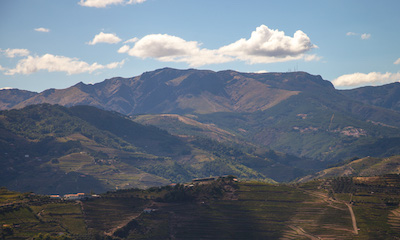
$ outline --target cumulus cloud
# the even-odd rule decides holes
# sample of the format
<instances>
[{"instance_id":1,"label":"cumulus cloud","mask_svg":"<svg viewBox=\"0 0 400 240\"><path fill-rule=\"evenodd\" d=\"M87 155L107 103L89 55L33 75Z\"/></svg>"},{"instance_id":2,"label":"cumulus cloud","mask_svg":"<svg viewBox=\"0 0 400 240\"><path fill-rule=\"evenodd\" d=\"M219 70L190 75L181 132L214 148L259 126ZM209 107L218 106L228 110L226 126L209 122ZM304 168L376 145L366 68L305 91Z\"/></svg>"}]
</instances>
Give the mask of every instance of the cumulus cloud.
<instances>
[{"instance_id":1,"label":"cumulus cloud","mask_svg":"<svg viewBox=\"0 0 400 240\"><path fill-rule=\"evenodd\" d=\"M126 45L122 47L117 51L121 53L126 52L131 56L142 58L154 58L166 62L185 62L194 67L208 64L221 63L233 60L216 52L216 50L200 49L200 44L195 41L187 41L178 37L165 34L150 34L138 40L133 47L128 50L129 47Z\"/></svg>"},{"instance_id":2,"label":"cumulus cloud","mask_svg":"<svg viewBox=\"0 0 400 240\"><path fill-rule=\"evenodd\" d=\"M144 58L150 57L155 58L172 57L176 57L181 56L190 55L199 50L199 43L194 41L187 41L183 39L178 37L165 34L152 34L146 36L139 40L137 42L132 49L129 50L129 55Z\"/></svg>"},{"instance_id":3,"label":"cumulus cloud","mask_svg":"<svg viewBox=\"0 0 400 240\"><path fill-rule=\"evenodd\" d=\"M400 81L400 72L396 73L391 73L387 72L387 73L372 72L367 74L363 73L356 73L343 75L339 77L332 81L332 82L335 86L336 87L357 87L367 85L374 86L386 84Z\"/></svg>"},{"instance_id":4,"label":"cumulus cloud","mask_svg":"<svg viewBox=\"0 0 400 240\"><path fill-rule=\"evenodd\" d=\"M400 58L398 59L393 63L396 64L400 64Z\"/></svg>"},{"instance_id":5,"label":"cumulus cloud","mask_svg":"<svg viewBox=\"0 0 400 240\"><path fill-rule=\"evenodd\" d=\"M352 32L351 32L347 32L346 35L349 36L354 36L359 34Z\"/></svg>"},{"instance_id":6,"label":"cumulus cloud","mask_svg":"<svg viewBox=\"0 0 400 240\"><path fill-rule=\"evenodd\" d=\"M116 68L124 64L124 60L120 62L114 62L106 65L102 65L97 63L89 64L83 61L81 61L75 58L70 58L63 56L57 56L50 54L46 54L42 56L28 56L27 58L20 60L17 64L15 68L11 69L4 69L6 75L25 74L30 74L38 71L43 70L50 72L65 72L70 75L74 74L85 73L85 72L90 73L97 70L104 69L111 69Z\"/></svg>"},{"instance_id":7,"label":"cumulus cloud","mask_svg":"<svg viewBox=\"0 0 400 240\"><path fill-rule=\"evenodd\" d=\"M310 38L305 33L300 30L296 31L293 37L288 36L282 31L270 29L264 25L259 26L252 33L250 39L241 39L229 45L220 48L219 51L227 55L232 56L238 59L247 61L250 63L263 63L278 62L303 58L303 54L318 46L312 44Z\"/></svg>"},{"instance_id":8,"label":"cumulus cloud","mask_svg":"<svg viewBox=\"0 0 400 240\"><path fill-rule=\"evenodd\" d=\"M50 32L50 29L45 28L41 27L39 28L35 28L34 30L38 32L47 32L45 33Z\"/></svg>"},{"instance_id":9,"label":"cumulus cloud","mask_svg":"<svg viewBox=\"0 0 400 240\"><path fill-rule=\"evenodd\" d=\"M211 49L201 48L201 43L194 41L187 41L179 37L173 36L166 34L152 34L139 39L132 40L135 44L131 48L126 44L117 51L120 53L128 53L129 55L141 58L154 58L160 61L171 62L185 62L194 67L210 64L223 63L238 60L247 62L251 64L262 63L280 62L299 59L304 59L308 61L319 60L319 57L315 55L306 55L305 53L318 46L311 43L310 38L303 32L299 30L295 33L293 37L288 36L282 31L269 29L266 25L260 25L251 35L250 39L241 39L233 43L218 49Z\"/></svg>"},{"instance_id":10,"label":"cumulus cloud","mask_svg":"<svg viewBox=\"0 0 400 240\"><path fill-rule=\"evenodd\" d=\"M105 0L80 0L79 5L87 7L104 8L108 6L109 5L122 5L133 4L142 3L146 1L146 0Z\"/></svg>"},{"instance_id":11,"label":"cumulus cloud","mask_svg":"<svg viewBox=\"0 0 400 240\"><path fill-rule=\"evenodd\" d=\"M4 54L4 55L10 58L13 58L19 56L28 56L30 52L28 51L30 50L24 49L13 49L7 48L9 49L1 50L0 51L5 53Z\"/></svg>"},{"instance_id":12,"label":"cumulus cloud","mask_svg":"<svg viewBox=\"0 0 400 240\"><path fill-rule=\"evenodd\" d=\"M92 45L94 45L98 43L106 43L113 44L118 43L122 40L115 34L111 33L106 33L100 32L99 34L95 35L95 36L92 41L91 41L87 44Z\"/></svg>"}]
</instances>

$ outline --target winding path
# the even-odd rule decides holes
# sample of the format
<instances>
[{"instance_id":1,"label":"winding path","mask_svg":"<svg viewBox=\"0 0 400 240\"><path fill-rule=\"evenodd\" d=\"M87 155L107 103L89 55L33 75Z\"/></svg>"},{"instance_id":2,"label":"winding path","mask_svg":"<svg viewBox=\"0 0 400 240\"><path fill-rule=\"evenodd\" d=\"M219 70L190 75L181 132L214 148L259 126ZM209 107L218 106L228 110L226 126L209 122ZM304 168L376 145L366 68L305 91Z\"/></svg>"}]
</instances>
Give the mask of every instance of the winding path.
<instances>
[{"instance_id":1,"label":"winding path","mask_svg":"<svg viewBox=\"0 0 400 240\"><path fill-rule=\"evenodd\" d=\"M357 236L358 234L358 230L356 220L355 215L354 213L351 205L347 203L345 203L349 209L351 215L353 227L354 228L354 232Z\"/></svg>"}]
</instances>

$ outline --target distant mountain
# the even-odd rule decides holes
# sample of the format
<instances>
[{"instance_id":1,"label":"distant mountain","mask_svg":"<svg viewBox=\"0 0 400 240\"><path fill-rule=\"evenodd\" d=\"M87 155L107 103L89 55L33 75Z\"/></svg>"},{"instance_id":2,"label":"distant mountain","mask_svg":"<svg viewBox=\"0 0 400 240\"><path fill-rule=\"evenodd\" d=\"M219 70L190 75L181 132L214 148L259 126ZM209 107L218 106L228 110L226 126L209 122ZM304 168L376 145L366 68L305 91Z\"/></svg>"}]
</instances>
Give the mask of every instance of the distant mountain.
<instances>
[{"instance_id":1,"label":"distant mountain","mask_svg":"<svg viewBox=\"0 0 400 240\"><path fill-rule=\"evenodd\" d=\"M89 105L119 112L128 115L148 113L191 113L234 112L252 112L266 109L304 90L311 91L322 88L334 89L331 83L323 80L320 76L313 76L304 72L294 73L252 74L239 73L234 71L215 72L204 70L179 70L167 68L145 73L133 78L113 78L97 84L91 85L80 83L69 88L60 90L50 89L35 95L28 99L24 99L12 107L19 108L33 104L46 103L68 106L81 105Z\"/></svg>"},{"instance_id":2,"label":"distant mountain","mask_svg":"<svg viewBox=\"0 0 400 240\"><path fill-rule=\"evenodd\" d=\"M328 164L355 156L363 157L367 156L382 157L400 154L400 112L395 110L396 98L400 95L386 87L375 87L379 93L372 95L371 101L367 101L368 93L362 94L362 90L340 91L335 89L331 83L318 76L302 72L274 73L242 73L230 70L218 72L192 69L182 70L166 68L144 73L132 78L114 78L92 85L80 83L69 88L59 90L51 89L34 95L19 102L12 100L12 108L20 108L33 104L43 103L58 104L66 106L89 105L131 116L138 122L146 124L153 124L173 134L188 138L193 136L211 138L225 144L240 144L241 146L270 149L311 160L301 166L311 169L322 169ZM386 104L377 104L380 100Z\"/></svg>"},{"instance_id":3,"label":"distant mountain","mask_svg":"<svg viewBox=\"0 0 400 240\"><path fill-rule=\"evenodd\" d=\"M15 89L2 89L4 90L0 90L0 110L10 109L21 102L22 102L35 96L38 93L23 90Z\"/></svg>"},{"instance_id":4,"label":"distant mountain","mask_svg":"<svg viewBox=\"0 0 400 240\"><path fill-rule=\"evenodd\" d=\"M358 101L362 102L366 104L377 106L394 110L400 111L400 82L395 83L387 84L386 85L373 87L371 86L358 88L349 90L345 90L341 91L342 94L351 98Z\"/></svg>"}]
</instances>

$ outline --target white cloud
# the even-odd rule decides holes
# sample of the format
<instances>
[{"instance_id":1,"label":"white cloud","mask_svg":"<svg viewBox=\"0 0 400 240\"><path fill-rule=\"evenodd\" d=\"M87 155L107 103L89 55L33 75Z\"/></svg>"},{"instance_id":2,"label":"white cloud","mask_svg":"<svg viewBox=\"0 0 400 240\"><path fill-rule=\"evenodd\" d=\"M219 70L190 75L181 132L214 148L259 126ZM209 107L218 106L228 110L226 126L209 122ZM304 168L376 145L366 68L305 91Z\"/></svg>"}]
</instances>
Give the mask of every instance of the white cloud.
<instances>
[{"instance_id":1,"label":"white cloud","mask_svg":"<svg viewBox=\"0 0 400 240\"><path fill-rule=\"evenodd\" d=\"M356 73L343 75L339 77L332 81L332 82L335 86L336 87L357 87L367 85L376 86L400 81L400 72L396 73L391 73L387 72L387 73L372 72L367 74L363 73Z\"/></svg>"},{"instance_id":2,"label":"white cloud","mask_svg":"<svg viewBox=\"0 0 400 240\"><path fill-rule=\"evenodd\" d=\"M24 49L9 49L9 48L5 50L0 50L2 53L3 51L5 55L10 58L13 58L17 56L28 56L30 52L28 51L30 50Z\"/></svg>"},{"instance_id":3,"label":"white cloud","mask_svg":"<svg viewBox=\"0 0 400 240\"><path fill-rule=\"evenodd\" d=\"M398 59L393 63L396 64L400 64L400 58Z\"/></svg>"},{"instance_id":4,"label":"white cloud","mask_svg":"<svg viewBox=\"0 0 400 240\"><path fill-rule=\"evenodd\" d=\"M123 45L120 49L119 47L118 53L126 53L130 50L130 46L126 45Z\"/></svg>"},{"instance_id":5,"label":"white cloud","mask_svg":"<svg viewBox=\"0 0 400 240\"><path fill-rule=\"evenodd\" d=\"M360 37L362 40L366 40L370 38L371 36L371 34L365 33L361 34L353 32L347 32L346 35L349 36L360 36Z\"/></svg>"},{"instance_id":6,"label":"white cloud","mask_svg":"<svg viewBox=\"0 0 400 240\"><path fill-rule=\"evenodd\" d=\"M365 33L361 35L361 39L364 40L366 40L370 38L371 36L371 34L369 34Z\"/></svg>"},{"instance_id":7,"label":"white cloud","mask_svg":"<svg viewBox=\"0 0 400 240\"><path fill-rule=\"evenodd\" d=\"M183 39L178 37L165 34L152 34L148 35L137 41L133 48L129 50L129 55L144 58L150 57L154 58L173 57L185 56L190 55L199 50L199 43L194 41L187 41Z\"/></svg>"},{"instance_id":8,"label":"white cloud","mask_svg":"<svg viewBox=\"0 0 400 240\"><path fill-rule=\"evenodd\" d=\"M241 60L247 61L252 64L255 63L261 63L280 62L304 58L303 54L318 46L312 44L310 38L305 33L300 30L296 31L293 37L288 36L282 31L270 29L264 25L259 26L252 32L251 36L248 40L244 39L241 39L229 45L220 48L219 51L227 55L229 55Z\"/></svg>"},{"instance_id":9,"label":"white cloud","mask_svg":"<svg viewBox=\"0 0 400 240\"><path fill-rule=\"evenodd\" d=\"M34 30L38 32L47 32L45 33L50 32L50 29L45 28L41 27L42 28L35 28Z\"/></svg>"},{"instance_id":10,"label":"white cloud","mask_svg":"<svg viewBox=\"0 0 400 240\"><path fill-rule=\"evenodd\" d=\"M266 25L261 25L251 35L249 39L241 39L229 45L213 50L212 49L200 48L201 44L196 41L187 41L179 37L163 34L154 34L148 35L140 39L135 39L135 43L133 47L129 49L129 46L125 45L118 50L119 53L128 53L129 55L141 58L154 58L160 61L169 62L185 62L194 67L211 64L223 63L238 60L245 61L251 64L262 63L280 62L299 59L303 59L307 61L317 60L321 59L315 55L306 55L305 53L318 46L312 44L308 36L303 32L299 30L295 33L293 37L286 36L283 31L269 29Z\"/></svg>"},{"instance_id":11,"label":"white cloud","mask_svg":"<svg viewBox=\"0 0 400 240\"><path fill-rule=\"evenodd\" d=\"M57 56L50 54L46 54L42 56L29 56L26 58L19 61L14 69L3 69L3 71L6 70L5 75L26 74L30 74L38 71L43 70L50 72L65 72L70 75L73 74L86 73L84 72L91 73L96 70L105 69L111 69L115 68L124 64L124 60L120 62L114 62L106 65L102 65L97 63L89 64L83 61L81 61L75 58L70 58L63 56Z\"/></svg>"},{"instance_id":12,"label":"white cloud","mask_svg":"<svg viewBox=\"0 0 400 240\"><path fill-rule=\"evenodd\" d=\"M98 43L106 43L113 44L118 43L122 40L115 34L111 33L106 33L100 32L99 34L95 35L95 36L92 41L91 41L87 44L92 45L94 45Z\"/></svg>"},{"instance_id":13,"label":"white cloud","mask_svg":"<svg viewBox=\"0 0 400 240\"><path fill-rule=\"evenodd\" d=\"M147 0L127 0L129 1L123 0L80 0L79 5L87 7L104 8L108 6L109 5L120 5L133 4L142 3L146 1Z\"/></svg>"},{"instance_id":14,"label":"white cloud","mask_svg":"<svg viewBox=\"0 0 400 240\"><path fill-rule=\"evenodd\" d=\"M123 60L119 62L113 62L108 64L104 66L104 68L109 69L114 69L123 65L124 65L125 61L126 60Z\"/></svg>"},{"instance_id":15,"label":"white cloud","mask_svg":"<svg viewBox=\"0 0 400 240\"><path fill-rule=\"evenodd\" d=\"M232 60L231 58L218 54L216 50L200 49L200 44L195 41L187 41L178 37L165 34L152 34L144 37L136 42L136 43L128 52L126 47L124 46L119 49L119 52L127 52L129 55L141 58L154 58L164 62L185 62L194 67L203 65L227 62Z\"/></svg>"},{"instance_id":16,"label":"white cloud","mask_svg":"<svg viewBox=\"0 0 400 240\"><path fill-rule=\"evenodd\" d=\"M136 37L129 39L124 42L125 43L134 43L138 41L139 39Z\"/></svg>"}]
</instances>

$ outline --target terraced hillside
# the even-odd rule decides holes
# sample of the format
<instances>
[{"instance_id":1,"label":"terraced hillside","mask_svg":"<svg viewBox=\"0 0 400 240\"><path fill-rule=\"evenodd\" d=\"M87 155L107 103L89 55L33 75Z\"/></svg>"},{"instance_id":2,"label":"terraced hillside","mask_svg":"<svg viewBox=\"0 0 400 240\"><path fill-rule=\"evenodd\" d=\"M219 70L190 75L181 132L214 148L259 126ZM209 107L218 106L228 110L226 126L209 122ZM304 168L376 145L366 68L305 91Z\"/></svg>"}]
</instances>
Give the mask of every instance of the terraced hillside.
<instances>
[{"instance_id":1,"label":"terraced hillside","mask_svg":"<svg viewBox=\"0 0 400 240\"><path fill-rule=\"evenodd\" d=\"M234 183L221 180L199 186L177 186L165 192L165 188L154 190L145 197L152 199L147 206L151 211L142 213L125 225L117 229L113 228L113 235L123 238L144 239L299 239L384 239L399 237L396 213L398 206L398 202L393 205L388 199L399 201L399 192L391 185L380 185L381 190L385 189L389 192L381 191L376 195L366 194L366 190L389 178L385 177L372 180L367 184L355 183L350 193L346 191L335 181L316 181L298 185L275 185L252 182ZM133 192L129 191L114 197L121 198L133 195L138 196L139 191Z\"/></svg>"},{"instance_id":2,"label":"terraced hillside","mask_svg":"<svg viewBox=\"0 0 400 240\"><path fill-rule=\"evenodd\" d=\"M399 226L400 178L397 174L373 177L338 178L313 181L301 184L289 185L270 184L258 182L236 182L232 175L214 180L205 179L186 184L179 184L174 186L154 187L146 190L136 189L126 189L106 193L97 198L86 200L80 202L55 200L42 196L12 192L3 188L0 192L0 222L3 226L1 233L4 239L27 239L33 237L47 236L47 239L89 239L269 239L395 239L400 238Z\"/></svg>"}]
</instances>

